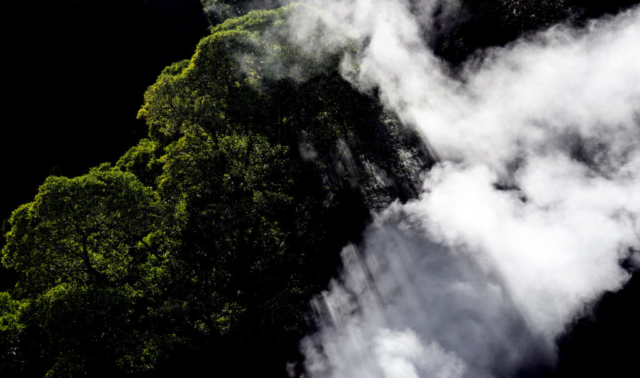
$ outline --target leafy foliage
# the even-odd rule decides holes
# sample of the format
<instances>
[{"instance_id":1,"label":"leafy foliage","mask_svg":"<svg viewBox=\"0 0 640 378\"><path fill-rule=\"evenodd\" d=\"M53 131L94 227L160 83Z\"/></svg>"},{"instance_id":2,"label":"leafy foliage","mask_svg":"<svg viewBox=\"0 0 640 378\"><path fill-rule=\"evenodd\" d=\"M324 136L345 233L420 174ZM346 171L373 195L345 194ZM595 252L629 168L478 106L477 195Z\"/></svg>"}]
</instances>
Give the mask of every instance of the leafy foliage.
<instances>
[{"instance_id":1,"label":"leafy foliage","mask_svg":"<svg viewBox=\"0 0 640 378\"><path fill-rule=\"evenodd\" d=\"M21 330L17 349L24 352L22 358L41 356L51 359L50 376L58 376L95 367L95 359L111 357L123 367L145 367L151 364L148 349L153 348L164 335L131 329L132 322L139 322L147 316L141 304L158 295L157 283L166 276L166 254L162 249L161 237L158 231L158 196L150 189L142 185L133 174L103 164L86 175L72 179L52 176L42 185L34 202L22 206L14 212L10 221L12 228L6 236L8 242L3 250L3 264L16 270L20 277L14 294L25 300L16 315L16 307L4 307L5 316L13 316L19 324L13 328ZM21 369L29 369L26 363Z\"/></svg>"},{"instance_id":2,"label":"leafy foliage","mask_svg":"<svg viewBox=\"0 0 640 378\"><path fill-rule=\"evenodd\" d=\"M16 269L21 275L19 291L23 296L31 296L63 283L93 284L99 283L105 286L116 286L126 283L135 283L153 262L149 258L150 253L157 254L148 238L157 213L154 204L157 200L155 193L141 184L134 175L104 165L83 176L73 179L52 176L42 185L34 203L24 205L14 212L11 221L13 228L7 235L7 243L4 249L3 263L7 266Z\"/></svg>"},{"instance_id":3,"label":"leafy foliage","mask_svg":"<svg viewBox=\"0 0 640 378\"><path fill-rule=\"evenodd\" d=\"M258 2L251 0L200 0L204 8L207 17L211 25L215 25L225 20L243 15L251 10L260 9L271 9L279 6L284 2L273 0L265 0Z\"/></svg>"},{"instance_id":4,"label":"leafy foliage","mask_svg":"<svg viewBox=\"0 0 640 378\"><path fill-rule=\"evenodd\" d=\"M297 8L289 7L271 11L256 11L218 25L199 44L192 58L167 67L148 90L139 115L149 124L149 136L127 152L114 167L104 164L77 178L51 177L42 185L34 201L17 209L10 220L2 264L15 270L20 278L11 296L1 297L1 332L7 335L2 348L13 353L3 361L0 370L30 376L177 374L171 370L181 360L212 371L226 368L252 375L260 366L279 365L296 349L297 341L309 328L306 316L308 299L323 288L334 271L342 245L357 238L370 217L369 209L384 206L396 198L406 199L416 194L419 169L431 163L414 134L402 129L393 115L386 113L374 97L358 93L339 75L337 53L325 53L313 58L286 35L286 20ZM245 354L259 352L264 359L249 367L243 360ZM318 32L318 46L326 43ZM216 368L207 364L215 356Z\"/></svg>"}]
</instances>

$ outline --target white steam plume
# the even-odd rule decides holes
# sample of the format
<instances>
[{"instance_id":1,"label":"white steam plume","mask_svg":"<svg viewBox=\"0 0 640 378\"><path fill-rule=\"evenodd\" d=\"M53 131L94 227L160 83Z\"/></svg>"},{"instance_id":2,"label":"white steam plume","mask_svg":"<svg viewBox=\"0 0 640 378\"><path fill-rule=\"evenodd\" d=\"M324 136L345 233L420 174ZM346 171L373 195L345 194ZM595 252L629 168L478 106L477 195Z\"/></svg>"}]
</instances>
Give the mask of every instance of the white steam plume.
<instances>
[{"instance_id":1,"label":"white steam plume","mask_svg":"<svg viewBox=\"0 0 640 378\"><path fill-rule=\"evenodd\" d=\"M451 77L439 59L426 47L422 34L429 29L436 0L409 3L402 0L309 1L327 13L323 21L350 36L364 41L355 70L352 58L344 57L344 76L360 89L378 88L383 103L419 132L441 161L428 175L421 198L403 205L396 203L386 210L366 233L363 248L346 247L344 272L315 303L321 330L302 342L309 377L513 377L553 366L554 339L573 318L604 291L620 289L630 274L619 266L639 246L638 219L640 212L640 84L640 12L636 10L593 23L583 31L560 25L531 38L485 52L482 59L467 64L458 78ZM291 30L302 39L314 21L301 14ZM340 38L327 36L335 44Z\"/></svg>"}]
</instances>

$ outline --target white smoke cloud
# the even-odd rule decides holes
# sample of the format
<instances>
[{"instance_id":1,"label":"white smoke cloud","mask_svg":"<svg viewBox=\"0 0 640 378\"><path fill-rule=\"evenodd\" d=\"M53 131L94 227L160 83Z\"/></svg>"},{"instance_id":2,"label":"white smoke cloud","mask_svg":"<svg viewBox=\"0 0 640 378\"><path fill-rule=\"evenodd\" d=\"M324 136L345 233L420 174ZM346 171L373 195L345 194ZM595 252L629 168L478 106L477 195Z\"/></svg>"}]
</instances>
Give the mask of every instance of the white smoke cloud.
<instances>
[{"instance_id":1,"label":"white smoke cloud","mask_svg":"<svg viewBox=\"0 0 640 378\"><path fill-rule=\"evenodd\" d=\"M413 331L409 330L403 332L391 331L384 329L374 340L374 355L382 369L385 377L418 378L419 371L426 376L437 378L460 378L465 369L464 364L461 360L443 350L438 344L434 343L424 347Z\"/></svg>"},{"instance_id":2,"label":"white smoke cloud","mask_svg":"<svg viewBox=\"0 0 640 378\"><path fill-rule=\"evenodd\" d=\"M640 186L640 64L640 12L636 10L593 23L581 31L562 25L503 48L493 48L465 66L460 76L454 78L426 45L422 34L428 31L436 0L409 3L402 0L309 1L324 11L325 23L339 26L340 35L365 41L358 57L345 57L344 76L362 90L378 87L381 100L407 124L416 128L442 161L427 174L421 199L388 208L367 232L361 251L349 246L344 252L345 270L315 304L321 329L302 342L309 377L509 377L535 367L543 370L553 365L554 339L585 306L606 291L619 289L630 276L620 265L639 244ZM308 14L296 21L305 28L293 28L296 38L303 38L313 21ZM330 35L331 46L339 44L340 36Z\"/></svg>"}]
</instances>

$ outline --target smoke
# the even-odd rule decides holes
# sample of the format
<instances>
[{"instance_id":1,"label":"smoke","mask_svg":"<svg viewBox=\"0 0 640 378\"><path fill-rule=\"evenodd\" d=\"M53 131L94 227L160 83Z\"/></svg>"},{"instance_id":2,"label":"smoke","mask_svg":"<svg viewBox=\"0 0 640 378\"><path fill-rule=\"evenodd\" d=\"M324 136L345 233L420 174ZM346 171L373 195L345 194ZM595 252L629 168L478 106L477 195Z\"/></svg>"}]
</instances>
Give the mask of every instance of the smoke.
<instances>
[{"instance_id":1,"label":"smoke","mask_svg":"<svg viewBox=\"0 0 640 378\"><path fill-rule=\"evenodd\" d=\"M366 232L362 246L347 246L343 252L344 271L314 303L320 330L301 342L308 377L497 377L530 376L554 368L555 338L603 292L619 289L631 275L620 263L638 261L633 254L639 241L637 217L640 213L640 130L637 119L640 108L640 11L635 10L593 23L579 30L563 24L501 48L494 48L477 55L455 77L427 46L423 35L429 35L436 8L440 17L454 17L456 2L385 0L310 0L322 13L303 11L291 22L294 39L304 40L315 23L340 26L325 28L327 47L338 48L341 41L363 40L357 56L346 54L342 64L344 77L364 92L376 88L383 103L411 127L416 128L440 162L426 176L422 197L406 204L393 203Z\"/></svg>"}]
</instances>

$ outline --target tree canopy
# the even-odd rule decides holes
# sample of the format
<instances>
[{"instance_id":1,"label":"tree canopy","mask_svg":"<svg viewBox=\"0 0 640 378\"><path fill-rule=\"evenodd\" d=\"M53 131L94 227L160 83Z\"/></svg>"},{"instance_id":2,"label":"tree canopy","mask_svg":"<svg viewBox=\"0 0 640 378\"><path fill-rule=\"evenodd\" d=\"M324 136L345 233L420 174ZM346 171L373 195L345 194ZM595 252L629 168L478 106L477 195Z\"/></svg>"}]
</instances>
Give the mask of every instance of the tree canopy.
<instances>
[{"instance_id":1,"label":"tree canopy","mask_svg":"<svg viewBox=\"0 0 640 378\"><path fill-rule=\"evenodd\" d=\"M375 96L361 94L341 77L337 52L311 59L285 32L287 19L296 8L292 6L280 9L255 11L212 28L211 34L200 41L192 58L168 66L146 93L139 115L149 126L149 136L130 149L114 166L104 164L77 178L51 177L41 186L35 200L16 209L9 221L1 262L19 275L16 288L0 297L0 331L2 335L0 371L17 376L131 375L138 376L170 375L192 369L253 374L272 365L280 372L286 358L295 358L297 342L310 328L307 304L311 296L323 289L338 263L340 249L350 240L357 240L373 209L384 206L396 198L407 199L417 193L418 170L431 162L415 136L382 108ZM254 367L243 363L246 355L259 354ZM325 43L320 32L316 43Z\"/></svg>"}]
</instances>

